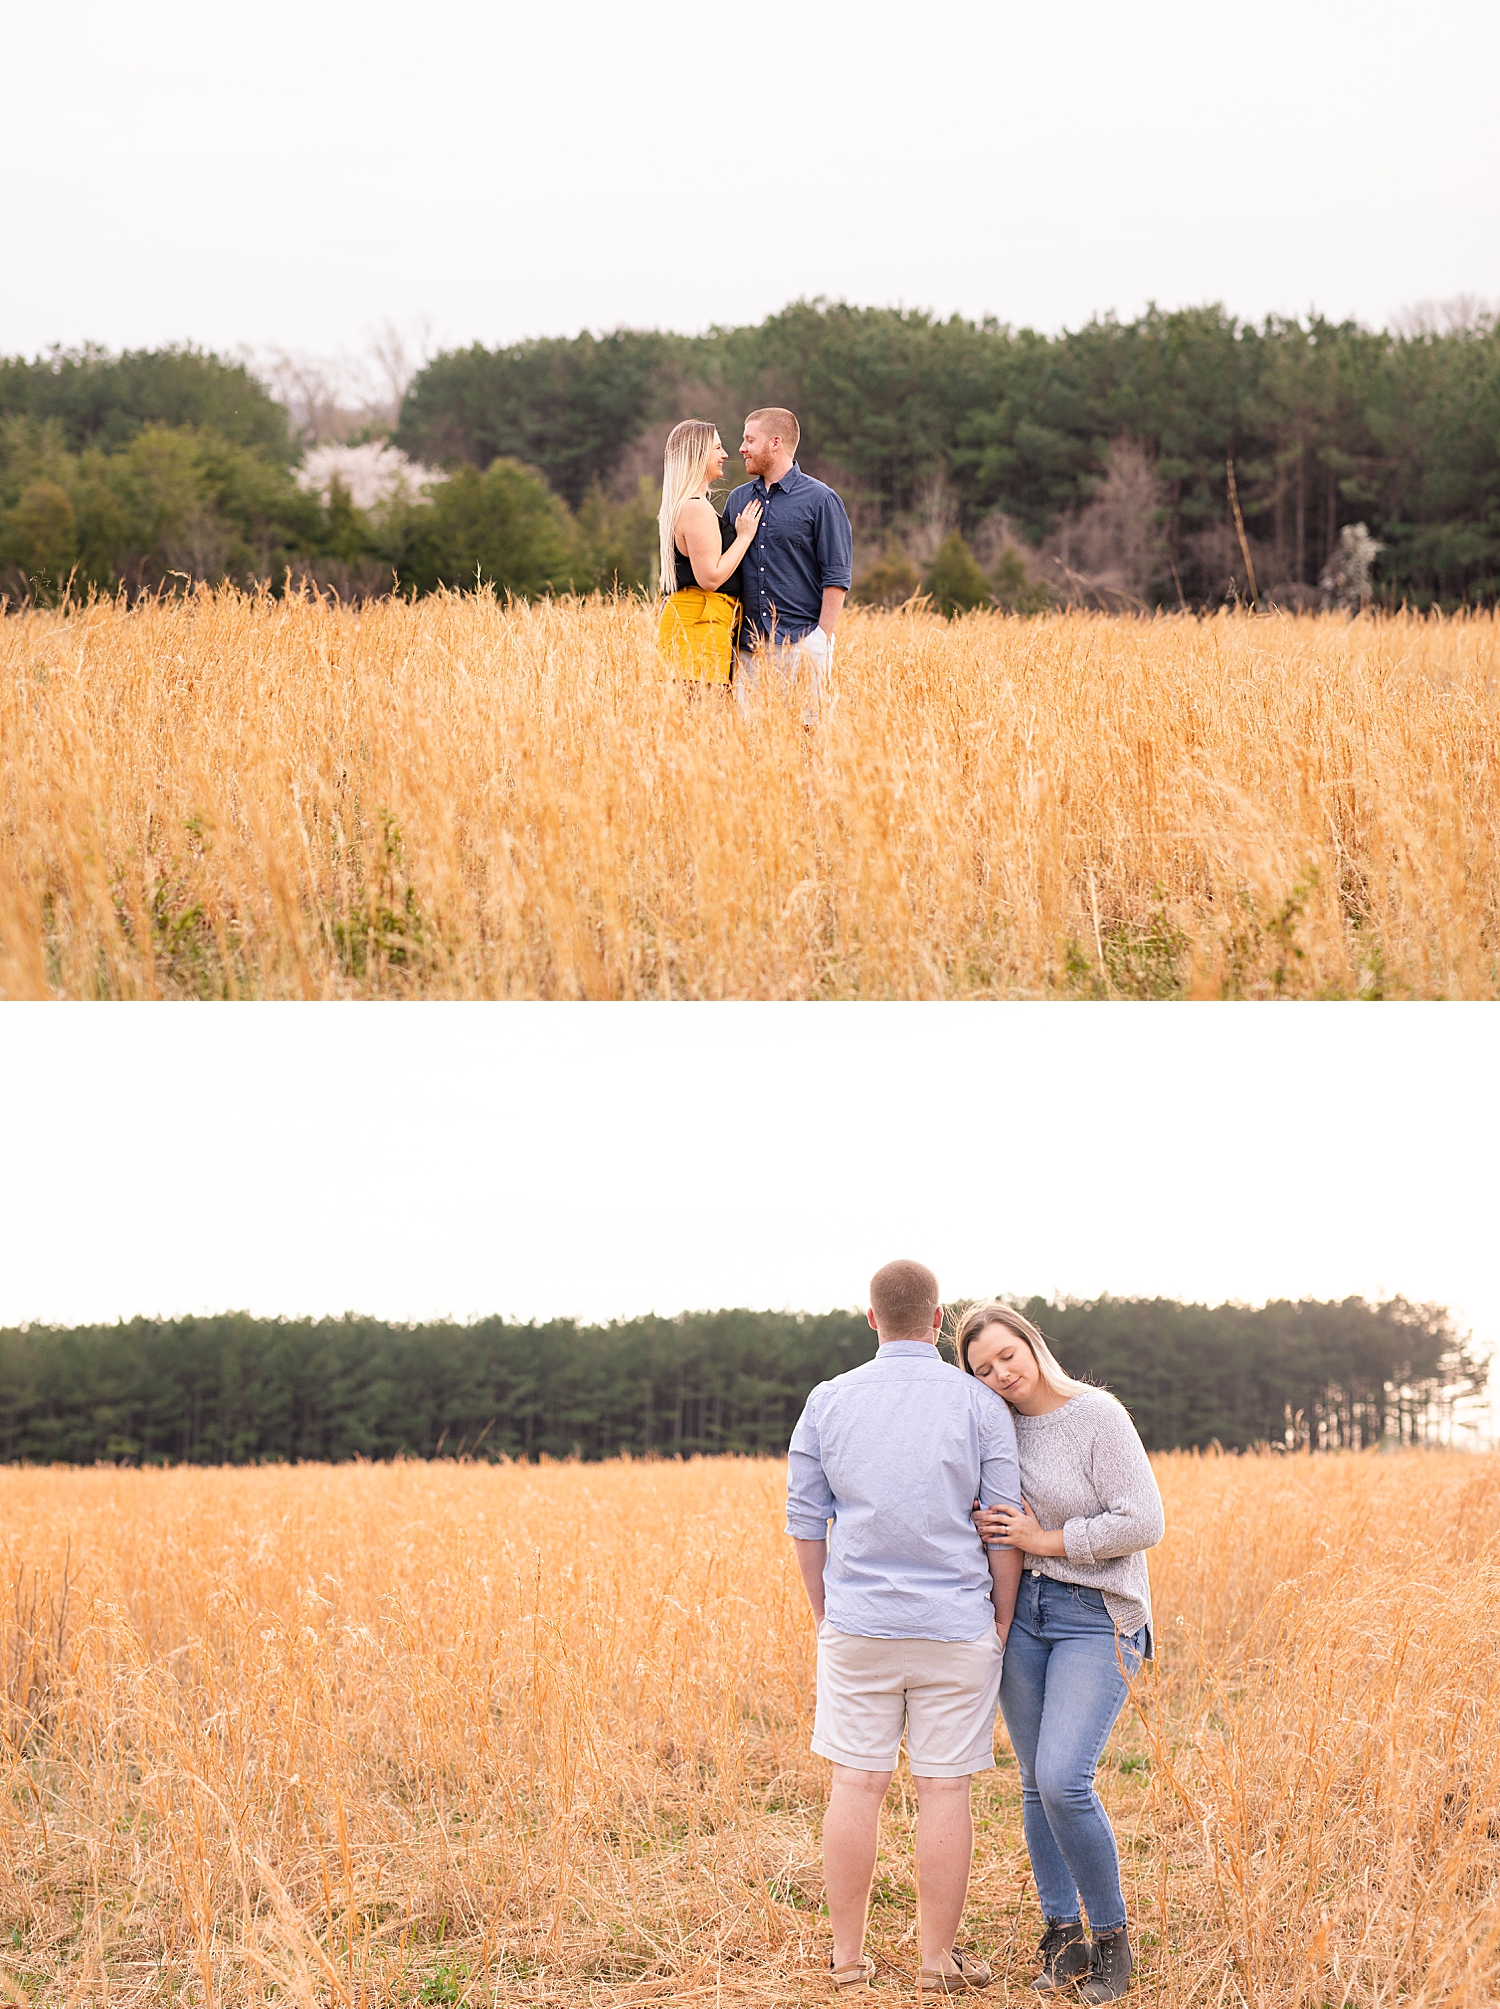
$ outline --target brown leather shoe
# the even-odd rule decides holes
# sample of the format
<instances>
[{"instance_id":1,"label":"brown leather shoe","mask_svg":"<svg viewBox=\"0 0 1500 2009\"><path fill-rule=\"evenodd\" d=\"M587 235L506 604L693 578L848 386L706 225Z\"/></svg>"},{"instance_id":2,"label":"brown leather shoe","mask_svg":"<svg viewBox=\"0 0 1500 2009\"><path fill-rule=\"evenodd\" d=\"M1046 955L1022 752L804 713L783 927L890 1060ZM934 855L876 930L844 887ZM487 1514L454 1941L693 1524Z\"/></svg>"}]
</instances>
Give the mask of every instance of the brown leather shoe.
<instances>
[{"instance_id":1,"label":"brown leather shoe","mask_svg":"<svg viewBox=\"0 0 1500 2009\"><path fill-rule=\"evenodd\" d=\"M993 1974L989 1965L971 1956L953 1951L954 1971L948 1971L920 1968L918 1975L918 1989L922 1993L962 1994L971 1989L980 1989L989 1985Z\"/></svg>"},{"instance_id":2,"label":"brown leather shoe","mask_svg":"<svg viewBox=\"0 0 1500 2009\"><path fill-rule=\"evenodd\" d=\"M836 1990L871 1986L876 1970L874 1960L862 1954L857 1961L842 1967L834 1967L832 1957L830 1956L831 1977Z\"/></svg>"}]
</instances>

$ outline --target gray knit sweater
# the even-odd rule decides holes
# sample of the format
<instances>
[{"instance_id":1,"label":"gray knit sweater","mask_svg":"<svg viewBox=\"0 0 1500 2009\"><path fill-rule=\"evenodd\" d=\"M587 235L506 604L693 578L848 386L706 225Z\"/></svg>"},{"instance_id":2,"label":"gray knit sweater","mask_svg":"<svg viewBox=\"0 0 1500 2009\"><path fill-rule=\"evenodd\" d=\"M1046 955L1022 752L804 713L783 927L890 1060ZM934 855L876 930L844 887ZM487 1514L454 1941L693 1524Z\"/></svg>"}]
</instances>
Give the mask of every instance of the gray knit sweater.
<instances>
[{"instance_id":1,"label":"gray knit sweater","mask_svg":"<svg viewBox=\"0 0 1500 2009\"><path fill-rule=\"evenodd\" d=\"M1146 1625L1150 1652L1151 1607L1145 1550L1161 1542L1165 1526L1161 1499L1147 1455L1126 1409L1103 1391L1090 1389L1071 1397L1062 1408L1037 1417L1014 1414L1023 1496L1045 1530L1063 1529L1066 1558L1024 1556L1023 1567L1061 1581L1099 1589L1119 1631L1129 1634Z\"/></svg>"}]
</instances>

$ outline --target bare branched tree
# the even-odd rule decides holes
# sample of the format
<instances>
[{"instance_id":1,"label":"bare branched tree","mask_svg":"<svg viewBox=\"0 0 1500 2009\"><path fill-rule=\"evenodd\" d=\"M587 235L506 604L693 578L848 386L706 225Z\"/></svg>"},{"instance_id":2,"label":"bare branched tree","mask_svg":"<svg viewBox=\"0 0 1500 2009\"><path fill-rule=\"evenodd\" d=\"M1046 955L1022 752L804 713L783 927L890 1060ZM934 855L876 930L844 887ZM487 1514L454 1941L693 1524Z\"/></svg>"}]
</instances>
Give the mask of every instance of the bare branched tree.
<instances>
[{"instance_id":1,"label":"bare branched tree","mask_svg":"<svg viewBox=\"0 0 1500 2009\"><path fill-rule=\"evenodd\" d=\"M1138 442L1122 438L1111 446L1105 475L1085 508L1060 522L1042 546L1039 570L1061 599L1108 609L1145 608L1152 581L1166 564L1166 546L1162 531L1163 497L1149 456Z\"/></svg>"},{"instance_id":2,"label":"bare branched tree","mask_svg":"<svg viewBox=\"0 0 1500 2009\"><path fill-rule=\"evenodd\" d=\"M347 441L358 435L391 430L396 425L406 391L433 351L432 326L425 320L406 330L387 320L371 338L363 354L319 357L277 348L244 355L247 364L288 411L292 436L305 447L328 441Z\"/></svg>"},{"instance_id":3,"label":"bare branched tree","mask_svg":"<svg viewBox=\"0 0 1500 2009\"><path fill-rule=\"evenodd\" d=\"M938 471L917 492L915 509L901 541L913 561L922 569L930 567L939 549L958 524L958 508L956 499L947 485L942 474Z\"/></svg>"},{"instance_id":4,"label":"bare branched tree","mask_svg":"<svg viewBox=\"0 0 1500 2009\"><path fill-rule=\"evenodd\" d=\"M1486 335L1500 325L1500 302L1464 292L1441 301L1425 300L1409 304L1391 315L1388 324L1390 332L1405 340L1426 340L1455 335Z\"/></svg>"}]
</instances>

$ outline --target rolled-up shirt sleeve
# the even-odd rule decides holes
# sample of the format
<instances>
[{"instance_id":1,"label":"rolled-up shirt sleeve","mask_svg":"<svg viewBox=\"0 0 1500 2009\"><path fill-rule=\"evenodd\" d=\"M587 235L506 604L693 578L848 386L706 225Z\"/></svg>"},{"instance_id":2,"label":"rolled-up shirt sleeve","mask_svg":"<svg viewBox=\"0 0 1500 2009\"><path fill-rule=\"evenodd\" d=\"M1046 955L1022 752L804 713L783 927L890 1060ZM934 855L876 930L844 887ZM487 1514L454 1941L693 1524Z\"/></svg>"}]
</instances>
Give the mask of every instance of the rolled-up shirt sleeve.
<instances>
[{"instance_id":1,"label":"rolled-up shirt sleeve","mask_svg":"<svg viewBox=\"0 0 1500 2009\"><path fill-rule=\"evenodd\" d=\"M816 527L815 544L823 588L841 588L848 590L852 583L852 530L846 510L838 497L830 492L823 500Z\"/></svg>"},{"instance_id":2,"label":"rolled-up shirt sleeve","mask_svg":"<svg viewBox=\"0 0 1500 2009\"><path fill-rule=\"evenodd\" d=\"M809 1398L791 1438L788 1456L787 1515L785 1534L796 1539L814 1541L827 1539L829 1519L834 1515L834 1498L823 1468L816 1412L816 1389Z\"/></svg>"},{"instance_id":3,"label":"rolled-up shirt sleeve","mask_svg":"<svg viewBox=\"0 0 1500 2009\"><path fill-rule=\"evenodd\" d=\"M982 1507L1001 1505L1019 1507L1022 1501L1016 1434L1010 1411L1003 1401L996 1398L995 1413L987 1417L981 1435L981 1454L979 1500Z\"/></svg>"},{"instance_id":4,"label":"rolled-up shirt sleeve","mask_svg":"<svg viewBox=\"0 0 1500 2009\"><path fill-rule=\"evenodd\" d=\"M1123 1413L1106 1433L1102 1431L1094 1446L1093 1477L1103 1512L1066 1521L1063 1531L1066 1559L1073 1564L1096 1565L1156 1546L1166 1532L1162 1501L1148 1457L1131 1422Z\"/></svg>"}]
</instances>

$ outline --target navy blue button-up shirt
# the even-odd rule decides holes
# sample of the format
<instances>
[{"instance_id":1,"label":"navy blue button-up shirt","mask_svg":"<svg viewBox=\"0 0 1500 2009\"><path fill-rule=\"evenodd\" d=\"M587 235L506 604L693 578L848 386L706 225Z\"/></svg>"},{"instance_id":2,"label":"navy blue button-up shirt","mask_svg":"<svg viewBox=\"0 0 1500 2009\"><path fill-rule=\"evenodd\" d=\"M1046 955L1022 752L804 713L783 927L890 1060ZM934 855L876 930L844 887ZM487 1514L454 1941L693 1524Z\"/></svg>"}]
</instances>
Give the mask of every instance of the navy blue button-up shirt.
<instances>
[{"instance_id":1,"label":"navy blue button-up shirt","mask_svg":"<svg viewBox=\"0 0 1500 2009\"><path fill-rule=\"evenodd\" d=\"M734 489L725 510L730 523L752 498L762 501L763 513L756 537L742 564L744 624L751 634L793 643L819 624L824 587L849 588L852 582L852 530L843 503L833 490L805 473L794 463L785 476L767 489L763 477Z\"/></svg>"}]
</instances>

